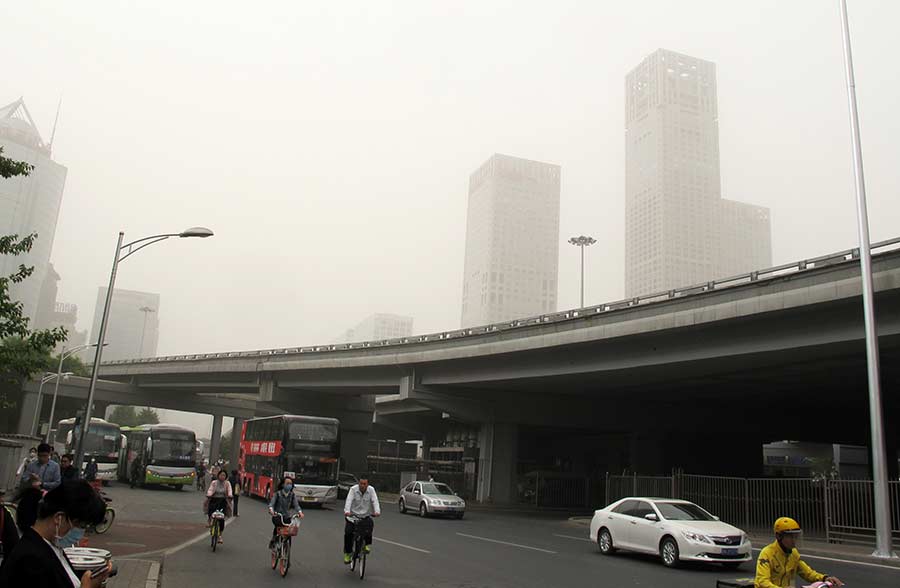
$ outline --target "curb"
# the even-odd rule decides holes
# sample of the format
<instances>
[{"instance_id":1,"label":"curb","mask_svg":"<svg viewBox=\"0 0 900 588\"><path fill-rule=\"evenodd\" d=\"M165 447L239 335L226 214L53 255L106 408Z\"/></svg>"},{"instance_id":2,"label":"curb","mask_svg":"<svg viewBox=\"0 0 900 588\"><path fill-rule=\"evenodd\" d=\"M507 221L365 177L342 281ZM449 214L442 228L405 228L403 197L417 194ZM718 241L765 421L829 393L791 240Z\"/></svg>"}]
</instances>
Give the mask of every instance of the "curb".
<instances>
[{"instance_id":1,"label":"curb","mask_svg":"<svg viewBox=\"0 0 900 588\"><path fill-rule=\"evenodd\" d=\"M151 564L145 584L145 588L158 588L159 584L159 579L160 565L157 561Z\"/></svg>"}]
</instances>

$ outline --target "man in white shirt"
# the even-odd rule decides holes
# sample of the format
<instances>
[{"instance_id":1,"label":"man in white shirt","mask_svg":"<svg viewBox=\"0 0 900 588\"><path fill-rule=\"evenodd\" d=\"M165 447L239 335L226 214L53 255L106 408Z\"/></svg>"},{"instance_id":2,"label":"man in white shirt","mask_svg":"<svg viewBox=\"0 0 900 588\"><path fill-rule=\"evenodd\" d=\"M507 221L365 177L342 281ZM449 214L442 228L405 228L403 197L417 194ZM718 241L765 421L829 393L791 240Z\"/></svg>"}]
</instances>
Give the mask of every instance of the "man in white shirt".
<instances>
[{"instance_id":1,"label":"man in white shirt","mask_svg":"<svg viewBox=\"0 0 900 588\"><path fill-rule=\"evenodd\" d=\"M377 494L374 488L369 486L367 476L361 475L358 484L350 488L345 503L344 513L346 518L353 517L360 519L359 523L355 524L347 519L345 523L343 552L345 565L351 563L353 544L353 536L356 524L364 526L365 532L365 553L371 552L372 534L374 526L372 518L380 516L381 512Z\"/></svg>"}]
</instances>

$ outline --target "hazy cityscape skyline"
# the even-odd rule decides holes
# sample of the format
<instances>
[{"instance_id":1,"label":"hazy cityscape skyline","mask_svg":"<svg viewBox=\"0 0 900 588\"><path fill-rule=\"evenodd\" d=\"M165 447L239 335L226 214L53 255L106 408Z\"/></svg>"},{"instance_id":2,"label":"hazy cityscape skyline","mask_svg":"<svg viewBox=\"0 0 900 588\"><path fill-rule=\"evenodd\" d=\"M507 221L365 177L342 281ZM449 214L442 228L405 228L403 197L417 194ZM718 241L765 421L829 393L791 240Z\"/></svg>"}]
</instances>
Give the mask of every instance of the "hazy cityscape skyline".
<instances>
[{"instance_id":1,"label":"hazy cityscape skyline","mask_svg":"<svg viewBox=\"0 0 900 588\"><path fill-rule=\"evenodd\" d=\"M60 92L65 98L53 155L70 169L52 258L60 275L60 299L90 309L97 286L105 283L118 229L133 237L203 224L217 231L215 242L159 247L121 268L122 288L158 291L167 298L167 326L160 339L160 354L298 345L327 341L335 332L332 316L349 308L361 317L389 306L415 317L418 333L454 328L458 324L464 244L466 176L494 151L559 163L566 171L561 189L560 238L585 232L600 241L586 253L586 304L623 298L625 201L622 78L658 46L709 59L718 65L723 194L772 209L774 263L854 247L856 236L836 9L814 2L728 7L697 1L675 9L662 2L639 7L617 6L608 14L587 3L568 3L550 28L543 11L524 7L516 11L520 27L497 52L489 25L508 11L504 4L489 4L466 45L447 53L454 16L436 7L407 5L395 11L364 6L353 16L285 7L279 23L243 19L222 10L198 27L199 6L180 13L149 7L138 17L115 10L49 10L39 1L16 12L16 25L0 41L9 55L37 34L48 39L26 62L11 63L3 102L23 94L40 129L50 129ZM859 4L852 16L873 241L894 236L899 211L892 142L899 129L892 109L900 91L887 64L890 13L896 4ZM559 309L578 306L578 252L563 246L559 258ZM644 26L625 35L611 23L640 19ZM89 23L97 32L90 38L71 34ZM718 26L701 30L695 22L698 13ZM267 108L245 108L265 93ZM85 330L92 317L81 314L78 327ZM547 30L547 41L535 42L535 32ZM286 35L299 22L303 34ZM139 77L126 64L142 64ZM443 20L436 33L426 24Z\"/></svg>"}]
</instances>

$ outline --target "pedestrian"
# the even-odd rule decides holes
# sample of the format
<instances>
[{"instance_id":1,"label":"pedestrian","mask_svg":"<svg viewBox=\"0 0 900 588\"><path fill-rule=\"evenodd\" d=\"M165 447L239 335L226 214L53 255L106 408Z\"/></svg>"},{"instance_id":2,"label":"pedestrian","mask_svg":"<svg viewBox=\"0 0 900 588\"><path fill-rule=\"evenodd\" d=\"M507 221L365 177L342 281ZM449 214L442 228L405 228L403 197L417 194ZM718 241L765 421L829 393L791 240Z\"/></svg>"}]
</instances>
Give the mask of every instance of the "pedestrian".
<instances>
[{"instance_id":1,"label":"pedestrian","mask_svg":"<svg viewBox=\"0 0 900 588\"><path fill-rule=\"evenodd\" d=\"M19 536L16 527L16 521L11 511L3 504L0 508L0 565L4 557L12 552L19 540ZM6 490L0 488L0 499L1 501Z\"/></svg>"},{"instance_id":2,"label":"pedestrian","mask_svg":"<svg viewBox=\"0 0 900 588\"><path fill-rule=\"evenodd\" d=\"M238 505L241 488L240 480L236 469L233 469L229 478L229 483L231 484L233 492L233 513L234 517L238 517Z\"/></svg>"},{"instance_id":3,"label":"pedestrian","mask_svg":"<svg viewBox=\"0 0 900 588\"><path fill-rule=\"evenodd\" d=\"M37 447L31 447L29 451L29 456L25 457L22 462L19 466L16 473L17 478L21 476L28 464L36 460L37 458Z\"/></svg>"},{"instance_id":4,"label":"pedestrian","mask_svg":"<svg viewBox=\"0 0 900 588\"><path fill-rule=\"evenodd\" d=\"M60 540L71 533L83 532L83 526L99 524L104 519L105 503L85 480L73 480L52 489L42 499L36 521L26 529L15 548L6 556L0 569L0 586L54 588L99 588L107 578L112 566L109 564L99 572L86 571L79 579L59 544ZM49 450L46 455L49 462Z\"/></svg>"},{"instance_id":5,"label":"pedestrian","mask_svg":"<svg viewBox=\"0 0 900 588\"><path fill-rule=\"evenodd\" d=\"M73 456L70 454L64 454L60 459L60 468L62 481L78 479L79 475L78 470L73 465Z\"/></svg>"},{"instance_id":6,"label":"pedestrian","mask_svg":"<svg viewBox=\"0 0 900 588\"><path fill-rule=\"evenodd\" d=\"M89 463L85 466L84 475L84 479L90 482L96 481L96 477L98 469L95 457L91 457Z\"/></svg>"},{"instance_id":7,"label":"pedestrian","mask_svg":"<svg viewBox=\"0 0 900 588\"><path fill-rule=\"evenodd\" d=\"M36 460L28 463L23 472L19 481L20 494L17 510L17 521L20 531L23 533L35 523L38 511L38 504L41 499L43 492L55 489L61 484L61 477L59 464L50 460L51 448L47 443L40 443L36 449L37 454Z\"/></svg>"},{"instance_id":8,"label":"pedestrian","mask_svg":"<svg viewBox=\"0 0 900 588\"><path fill-rule=\"evenodd\" d=\"M223 538L225 523L224 519L217 519L213 520L212 515L215 511L220 510L228 517L231 515L231 501L233 497L233 491L231 485L227 479L227 472L223 470L219 470L217 479L211 482L206 493L206 500L204 506L204 510L207 514L210 525L215 524L219 524L219 535L218 544L223 543Z\"/></svg>"}]
</instances>

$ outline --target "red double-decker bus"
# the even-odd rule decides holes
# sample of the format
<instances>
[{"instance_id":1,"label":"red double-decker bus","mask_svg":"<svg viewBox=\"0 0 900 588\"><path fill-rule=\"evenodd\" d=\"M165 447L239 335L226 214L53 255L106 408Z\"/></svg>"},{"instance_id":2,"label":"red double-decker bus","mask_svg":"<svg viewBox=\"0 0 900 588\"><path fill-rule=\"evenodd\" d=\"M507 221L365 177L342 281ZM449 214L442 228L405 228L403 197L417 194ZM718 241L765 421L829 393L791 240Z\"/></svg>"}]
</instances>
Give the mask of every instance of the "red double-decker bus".
<instances>
[{"instance_id":1,"label":"red double-decker bus","mask_svg":"<svg viewBox=\"0 0 900 588\"><path fill-rule=\"evenodd\" d=\"M338 419L297 415L282 415L248 420L243 423L239 458L239 473L245 494L259 496L269 500L284 476L289 475L295 479L294 490L301 502L311 504L325 504L336 502L340 454L340 424Z\"/></svg>"}]
</instances>

